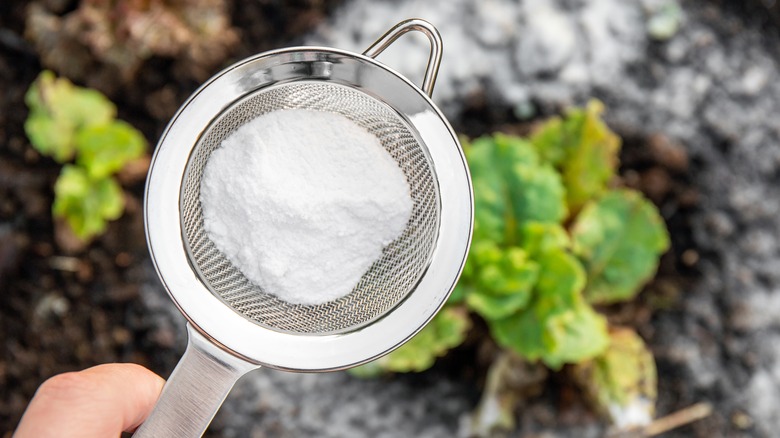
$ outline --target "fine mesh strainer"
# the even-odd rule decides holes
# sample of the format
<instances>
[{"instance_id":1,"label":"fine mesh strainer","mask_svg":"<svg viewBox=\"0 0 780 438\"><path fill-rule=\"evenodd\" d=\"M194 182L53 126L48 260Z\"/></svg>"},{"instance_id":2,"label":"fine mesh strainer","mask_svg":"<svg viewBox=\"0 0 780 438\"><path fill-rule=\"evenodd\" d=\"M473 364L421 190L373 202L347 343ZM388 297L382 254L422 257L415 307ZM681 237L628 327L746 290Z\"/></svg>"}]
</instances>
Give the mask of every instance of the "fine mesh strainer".
<instances>
[{"instance_id":1,"label":"fine mesh strainer","mask_svg":"<svg viewBox=\"0 0 780 438\"><path fill-rule=\"evenodd\" d=\"M190 97L170 123L158 144L149 174L145 204L146 231L152 257L163 284L188 321L189 347L168 381L154 411L135 436L201 436L236 380L248 371L263 366L290 371L307 372L341 370L370 361L400 346L418 332L442 306L457 281L468 251L473 221L473 201L468 170L456 135L430 98L441 57L441 39L433 25L415 18L398 24L362 54L321 47L298 47L264 53L235 64L212 78ZM212 152L237 128L263 114L284 109L303 109L338 113L372 133L395 160L407 179L413 203L412 215L403 233L385 248L351 292L342 298L319 305L294 305L282 301L251 282L214 246L203 228L200 187L203 170ZM373 59L402 34L412 30L423 32L430 40L431 51L422 89Z\"/></svg>"}]
</instances>

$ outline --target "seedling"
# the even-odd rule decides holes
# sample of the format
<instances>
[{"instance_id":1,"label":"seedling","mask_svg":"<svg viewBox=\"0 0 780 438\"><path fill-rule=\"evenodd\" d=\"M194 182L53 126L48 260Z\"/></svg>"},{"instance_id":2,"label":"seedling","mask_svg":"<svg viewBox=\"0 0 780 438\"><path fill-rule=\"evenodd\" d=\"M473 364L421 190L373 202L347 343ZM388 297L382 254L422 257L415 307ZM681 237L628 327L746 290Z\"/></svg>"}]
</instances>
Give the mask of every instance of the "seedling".
<instances>
[{"instance_id":1,"label":"seedling","mask_svg":"<svg viewBox=\"0 0 780 438\"><path fill-rule=\"evenodd\" d=\"M107 221L117 219L123 213L124 203L121 188L113 176L131 161L140 157L146 149L146 142L142 134L130 125L115 119L116 107L98 91L75 86L65 78L56 78L52 72L44 71L31 86L25 97L30 112L25 124L25 130L32 145L37 151L64 165L54 187L55 197L52 210L55 217L64 219L76 236L84 241L88 241L106 230Z\"/></svg>"},{"instance_id":2,"label":"seedling","mask_svg":"<svg viewBox=\"0 0 780 438\"><path fill-rule=\"evenodd\" d=\"M357 372L374 375L382 371L420 371L432 365L432 359L463 341L466 333L438 338L436 328L449 325L464 330L468 323L458 320L456 325L452 315L474 312L486 322L495 343L529 362L540 361L554 371L568 364L578 364L577 376L599 412L613 413L641 398L652 407L655 400L655 365L642 340L630 329L611 330L605 318L592 305L631 300L655 274L661 254L669 248L669 236L657 209L638 192L620 187L615 178L621 141L601 120L602 104L594 100L583 109L574 109L543 124L528 138L497 134L463 142L472 176L475 199L475 227L471 251L459 283L446 308L430 325L435 328L421 333L406 346ZM414 352L420 359L413 367L407 359ZM621 339L630 339L630 347L622 348Z\"/></svg>"}]
</instances>

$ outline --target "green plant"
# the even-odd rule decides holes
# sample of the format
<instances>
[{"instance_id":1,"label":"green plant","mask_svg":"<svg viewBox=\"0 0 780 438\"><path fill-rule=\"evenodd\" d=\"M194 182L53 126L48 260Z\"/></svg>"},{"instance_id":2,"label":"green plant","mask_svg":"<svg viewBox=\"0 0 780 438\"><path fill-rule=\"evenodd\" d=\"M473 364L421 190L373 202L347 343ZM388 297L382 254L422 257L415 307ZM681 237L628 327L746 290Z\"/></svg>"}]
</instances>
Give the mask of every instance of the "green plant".
<instances>
[{"instance_id":1,"label":"green plant","mask_svg":"<svg viewBox=\"0 0 780 438\"><path fill-rule=\"evenodd\" d=\"M660 256L669 247L669 238L663 221L655 207L636 191L619 187L615 177L621 140L601 121L602 103L592 100L585 109L574 109L543 124L528 138L497 134L463 142L472 176L475 199L475 225L472 247L460 281L449 302L449 306L473 311L485 321L495 342L528 362L540 361L554 371L566 364L612 363L614 340L605 317L596 311L592 305L632 299L656 271ZM406 371L388 366L396 353L391 353L384 361L374 365L392 371ZM633 340L637 356L648 352L637 335ZM642 360L642 375L655 372L652 361ZM591 382L610 382L603 371ZM628 399L616 395L608 399L617 404ZM619 385L612 385L611 394L620 391ZM608 398L592 397L597 402ZM437 345L433 339L427 345Z\"/></svg>"},{"instance_id":2,"label":"green plant","mask_svg":"<svg viewBox=\"0 0 780 438\"><path fill-rule=\"evenodd\" d=\"M122 190L113 176L129 162L141 156L146 148L146 142L142 134L127 123L115 119L116 108L105 96L94 90L77 87L64 78L56 78L52 72L43 71L24 96L30 111L24 128L33 147L41 153L64 165L54 187L55 197L52 210L55 217L64 219L78 238L86 241L104 231L108 220L120 217L124 207ZM64 164L74 160L76 164Z\"/></svg>"},{"instance_id":3,"label":"green plant","mask_svg":"<svg viewBox=\"0 0 780 438\"><path fill-rule=\"evenodd\" d=\"M438 313L436 317L413 338L391 354L360 367L353 369L353 374L363 377L375 377L389 370L397 372L418 372L430 368L438 357L443 355L450 349L462 343L471 324L467 314L464 309L452 306L447 306Z\"/></svg>"}]
</instances>

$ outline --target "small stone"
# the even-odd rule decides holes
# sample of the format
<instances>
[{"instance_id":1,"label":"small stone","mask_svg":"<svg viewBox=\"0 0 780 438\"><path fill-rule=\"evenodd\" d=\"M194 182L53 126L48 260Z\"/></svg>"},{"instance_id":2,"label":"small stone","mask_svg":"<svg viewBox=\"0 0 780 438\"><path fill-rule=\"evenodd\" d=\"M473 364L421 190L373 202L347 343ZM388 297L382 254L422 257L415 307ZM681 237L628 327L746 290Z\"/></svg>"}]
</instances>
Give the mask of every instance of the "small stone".
<instances>
[{"instance_id":1,"label":"small stone","mask_svg":"<svg viewBox=\"0 0 780 438\"><path fill-rule=\"evenodd\" d=\"M678 202L681 207L692 207L696 206L699 202L700 195L698 190L694 188L688 188L683 191L679 194L677 198Z\"/></svg>"},{"instance_id":2,"label":"small stone","mask_svg":"<svg viewBox=\"0 0 780 438\"><path fill-rule=\"evenodd\" d=\"M648 143L649 148L654 159L669 169L678 172L687 172L689 165L689 160L687 152L681 144L673 141L667 136L658 133L650 136Z\"/></svg>"},{"instance_id":3,"label":"small stone","mask_svg":"<svg viewBox=\"0 0 780 438\"><path fill-rule=\"evenodd\" d=\"M697 251L693 249L686 249L681 256L682 263L688 266L694 266L699 260L699 255Z\"/></svg>"},{"instance_id":4,"label":"small stone","mask_svg":"<svg viewBox=\"0 0 780 438\"><path fill-rule=\"evenodd\" d=\"M741 411L737 411L732 414L731 419L734 426L741 430L745 430L750 429L753 425L753 419L747 414Z\"/></svg>"},{"instance_id":5,"label":"small stone","mask_svg":"<svg viewBox=\"0 0 780 438\"><path fill-rule=\"evenodd\" d=\"M47 242L38 242L33 245L33 252L38 256L43 257L47 257L51 256L54 252L53 246Z\"/></svg>"},{"instance_id":6,"label":"small stone","mask_svg":"<svg viewBox=\"0 0 780 438\"><path fill-rule=\"evenodd\" d=\"M123 327L115 327L112 331L112 337L115 343L119 345L123 345L126 344L132 340L132 333L128 330Z\"/></svg>"},{"instance_id":7,"label":"small stone","mask_svg":"<svg viewBox=\"0 0 780 438\"><path fill-rule=\"evenodd\" d=\"M115 260L115 264L119 267L125 268L131 265L133 261L133 257L127 252L121 252L116 255Z\"/></svg>"},{"instance_id":8,"label":"small stone","mask_svg":"<svg viewBox=\"0 0 780 438\"><path fill-rule=\"evenodd\" d=\"M727 237L734 233L735 227L734 221L724 212L715 211L708 214L705 218L705 224L709 230L719 237Z\"/></svg>"},{"instance_id":9,"label":"small stone","mask_svg":"<svg viewBox=\"0 0 780 438\"><path fill-rule=\"evenodd\" d=\"M52 317L63 317L70 309L70 302L64 297L56 293L51 293L46 295L41 299L40 299L35 307L34 312L35 316L44 320L49 319Z\"/></svg>"},{"instance_id":10,"label":"small stone","mask_svg":"<svg viewBox=\"0 0 780 438\"><path fill-rule=\"evenodd\" d=\"M641 183L642 189L650 199L656 203L661 203L667 195L672 190L672 181L667 171L660 167L654 167L641 174Z\"/></svg>"},{"instance_id":11,"label":"small stone","mask_svg":"<svg viewBox=\"0 0 780 438\"><path fill-rule=\"evenodd\" d=\"M765 87L769 80L769 73L764 69L757 66L752 66L743 75L741 83L742 91L746 94L752 96L756 95Z\"/></svg>"},{"instance_id":12,"label":"small stone","mask_svg":"<svg viewBox=\"0 0 780 438\"><path fill-rule=\"evenodd\" d=\"M93 268L91 264L84 260L80 260L76 272L76 276L79 282L83 284L89 283L93 280L94 276Z\"/></svg>"}]
</instances>

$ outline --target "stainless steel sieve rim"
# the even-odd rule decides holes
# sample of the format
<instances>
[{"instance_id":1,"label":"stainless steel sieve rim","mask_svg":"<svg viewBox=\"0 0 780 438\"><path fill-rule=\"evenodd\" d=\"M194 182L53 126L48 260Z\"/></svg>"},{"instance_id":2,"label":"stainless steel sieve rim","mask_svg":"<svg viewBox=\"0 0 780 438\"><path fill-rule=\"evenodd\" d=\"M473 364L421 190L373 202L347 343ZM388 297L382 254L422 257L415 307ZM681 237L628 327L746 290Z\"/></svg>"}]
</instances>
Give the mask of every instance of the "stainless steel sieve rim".
<instances>
[{"instance_id":1,"label":"stainless steel sieve rim","mask_svg":"<svg viewBox=\"0 0 780 438\"><path fill-rule=\"evenodd\" d=\"M325 47L296 47L264 53L240 62L222 71L196 91L174 117L163 134L154 155L147 183L145 202L146 234L155 267L169 294L191 325L226 351L256 364L291 371L325 371L347 368L373 359L400 345L422 328L443 304L457 280L467 255L473 220L473 199L467 166L456 135L440 111L423 91L396 72L365 55ZM180 185L186 169L189 153L210 121L236 100L263 87L295 80L323 80L354 87L386 103L400 113L417 132L429 152L439 182L442 219L437 242L428 269L415 290L395 309L372 324L350 332L336 335L306 335L275 332L254 324L224 304L205 287L192 268L183 244L179 207Z\"/></svg>"}]
</instances>

